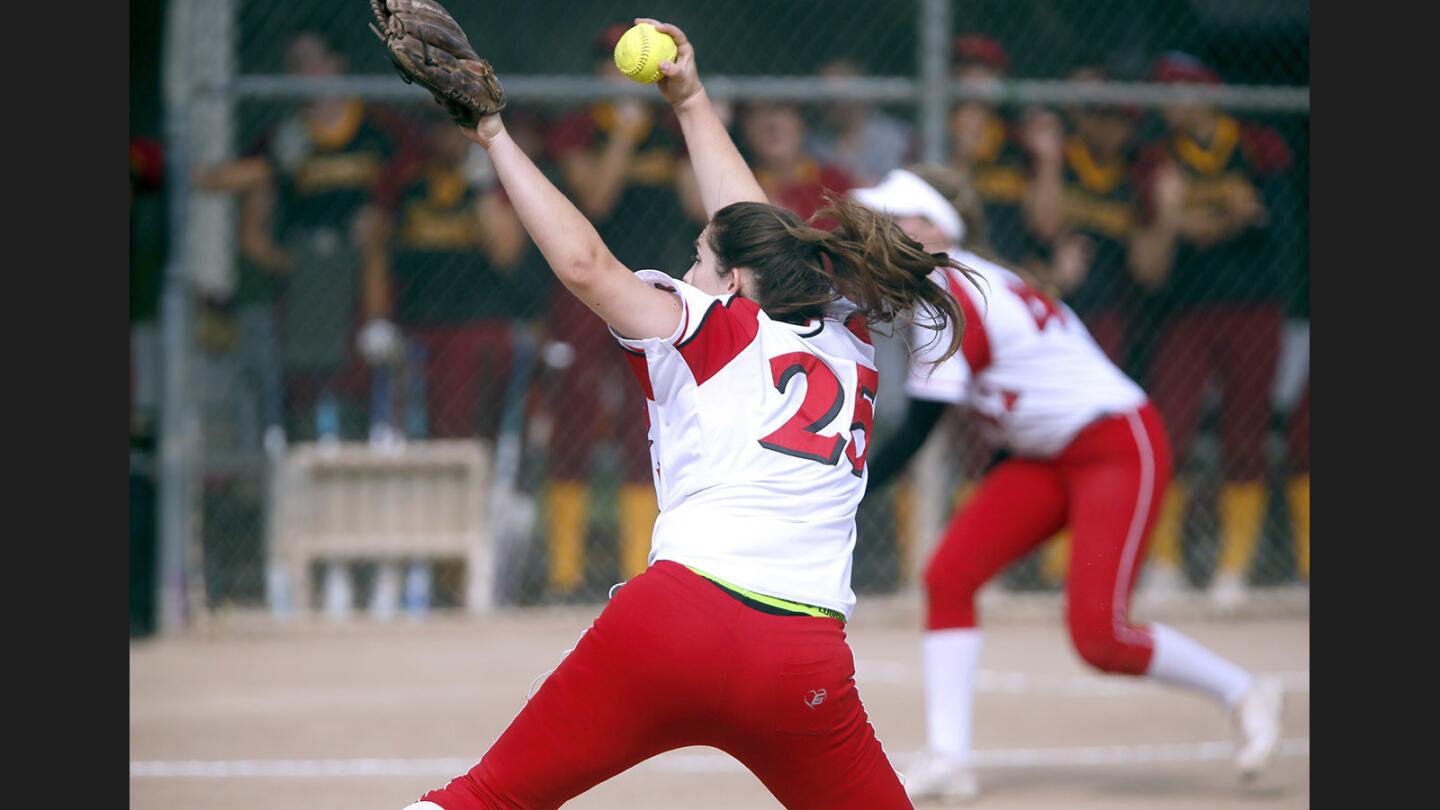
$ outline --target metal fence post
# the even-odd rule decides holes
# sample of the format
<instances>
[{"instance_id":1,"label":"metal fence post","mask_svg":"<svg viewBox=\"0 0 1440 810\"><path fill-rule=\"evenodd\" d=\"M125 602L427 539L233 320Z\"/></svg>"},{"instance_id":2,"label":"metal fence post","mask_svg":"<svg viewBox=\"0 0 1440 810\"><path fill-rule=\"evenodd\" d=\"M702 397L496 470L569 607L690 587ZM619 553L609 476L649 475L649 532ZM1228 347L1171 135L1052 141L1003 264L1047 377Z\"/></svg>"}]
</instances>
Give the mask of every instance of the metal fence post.
<instances>
[{"instance_id":1,"label":"metal fence post","mask_svg":"<svg viewBox=\"0 0 1440 810\"><path fill-rule=\"evenodd\" d=\"M161 633L173 633L183 629L186 619L186 553L191 526L191 462L195 451L196 427L188 396L188 357L190 346L190 298L185 272L184 253L188 199L188 96L190 91L186 32L191 28L193 6L185 0L177 0L171 5L166 23L165 66L166 183L168 196L168 252L161 312L163 374L160 429L159 512L160 536L157 558L158 624Z\"/></svg>"},{"instance_id":2,"label":"metal fence post","mask_svg":"<svg viewBox=\"0 0 1440 810\"><path fill-rule=\"evenodd\" d=\"M232 228L232 203L228 200L198 200L190 191L190 170L196 158L211 162L229 155L234 104L224 96L202 99L203 84L225 86L235 71L233 35L235 8L234 2L176 0L166 21L165 64L166 191L169 195L169 242L161 309L162 360L164 364L160 443L160 549L158 554L160 631L177 632L204 611L204 586L200 555L200 521L196 502L202 470L200 463L202 437L198 393L202 380L194 373L193 293L201 288L215 292L226 288L231 258L226 239Z\"/></svg>"},{"instance_id":3,"label":"metal fence post","mask_svg":"<svg viewBox=\"0 0 1440 810\"><path fill-rule=\"evenodd\" d=\"M925 162L942 163L945 159L945 121L949 106L948 47L951 25L950 0L922 0L918 16L918 53L920 80L918 84L919 116L922 157ZM902 578L903 588L915 588L940 528L948 501L945 496L949 489L944 482L942 445L946 431L943 429L926 444L915 461L916 481L908 567Z\"/></svg>"},{"instance_id":4,"label":"metal fence post","mask_svg":"<svg viewBox=\"0 0 1440 810\"><path fill-rule=\"evenodd\" d=\"M944 162L945 121L948 105L948 43L951 26L950 0L921 0L920 12L917 16L918 22L919 95L920 99L919 112L923 161L928 162Z\"/></svg>"}]
</instances>

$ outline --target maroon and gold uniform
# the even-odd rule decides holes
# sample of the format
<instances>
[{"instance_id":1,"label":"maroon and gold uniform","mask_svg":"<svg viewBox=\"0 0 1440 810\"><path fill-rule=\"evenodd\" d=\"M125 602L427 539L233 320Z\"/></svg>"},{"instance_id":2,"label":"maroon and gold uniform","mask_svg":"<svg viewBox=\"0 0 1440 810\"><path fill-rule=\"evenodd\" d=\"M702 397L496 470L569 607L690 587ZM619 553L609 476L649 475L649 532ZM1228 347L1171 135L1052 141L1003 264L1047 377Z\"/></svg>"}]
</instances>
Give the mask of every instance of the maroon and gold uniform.
<instances>
[{"instance_id":1,"label":"maroon and gold uniform","mask_svg":"<svg viewBox=\"0 0 1440 810\"><path fill-rule=\"evenodd\" d=\"M668 108L651 110L649 123L626 167L619 198L610 214L596 221L595 227L620 261L630 267L654 267L676 275L688 269L692 241L702 226L687 219L676 191L676 178L686 151L677 119ZM550 159L557 161L575 150L596 151L603 147L618 123L614 105L603 101L560 118L546 135L545 148Z\"/></svg>"},{"instance_id":2,"label":"maroon and gold uniform","mask_svg":"<svg viewBox=\"0 0 1440 810\"><path fill-rule=\"evenodd\" d=\"M286 119L263 138L256 151L271 163L277 196L276 231L290 256L292 271L283 275L254 271L242 275L237 297L242 301L279 300L281 348L291 414L302 418L292 423L292 432L303 437L310 432L309 414L316 402L333 395L343 400L364 401L368 374L352 349L358 308L360 255L355 239L356 218L360 211L385 196L396 178L398 159L407 143L406 130L397 117L382 108L349 101L335 120L325 124L311 114L298 114ZM327 433L327 426L316 423L315 430Z\"/></svg>"},{"instance_id":3,"label":"maroon and gold uniform","mask_svg":"<svg viewBox=\"0 0 1440 810\"><path fill-rule=\"evenodd\" d=\"M431 164L417 168L401 189L395 212L393 274L396 282L395 309L397 323L425 346L426 405L430 435L443 438L481 436L493 438L498 428L500 406L509 371L511 349L508 322L521 308L513 298L511 268L499 266L485 254L479 218L480 193L456 166Z\"/></svg>"},{"instance_id":4,"label":"maroon and gold uniform","mask_svg":"<svg viewBox=\"0 0 1440 810\"><path fill-rule=\"evenodd\" d=\"M1165 319L1153 368L1153 393L1175 435L1177 449L1186 447L1197 421L1204 388L1212 376L1222 380L1222 433L1227 479L1256 481L1264 471L1264 435L1269 415L1268 396L1278 356L1282 318L1282 278L1275 260L1276 246L1270 226L1261 222L1215 244L1202 247L1180 238L1173 265L1159 295ZM1186 179L1185 208L1225 207L1238 194L1251 193L1264 202L1269 181L1288 166L1289 154L1270 130L1247 130L1233 118L1221 117L1208 144L1179 133L1158 144L1165 158L1181 169Z\"/></svg>"},{"instance_id":5,"label":"maroon and gold uniform","mask_svg":"<svg viewBox=\"0 0 1440 810\"><path fill-rule=\"evenodd\" d=\"M756 169L755 175L772 204L793 211L803 218L808 218L825 205L824 196L826 190L840 196L855 186L851 178L843 169L807 157L801 161L791 177L778 177L761 169Z\"/></svg>"},{"instance_id":6,"label":"maroon and gold uniform","mask_svg":"<svg viewBox=\"0 0 1440 810\"><path fill-rule=\"evenodd\" d=\"M1030 158L1009 115L983 102L966 100L952 110L949 124L952 141L952 159L971 173L974 188L983 203L989 246L998 256L1014 265L1021 265L1036 247L1030 236L1024 209L1024 201L1033 171ZM1011 73L1011 59L1000 42L983 34L972 32L956 36L951 43L952 78L963 83L978 82L984 84L1001 80Z\"/></svg>"},{"instance_id":7,"label":"maroon and gold uniform","mask_svg":"<svg viewBox=\"0 0 1440 810\"><path fill-rule=\"evenodd\" d=\"M1065 299L1084 321L1097 342L1112 360L1124 368L1131 330L1131 319L1144 296L1128 270L1128 243L1137 219L1137 199L1133 162L1123 157L1108 162L1098 159L1080 138L1071 138L1065 143L1062 156L1063 207L1062 220L1066 227L1089 238L1093 246L1093 253L1085 278Z\"/></svg>"},{"instance_id":8,"label":"maroon and gold uniform","mask_svg":"<svg viewBox=\"0 0 1440 810\"><path fill-rule=\"evenodd\" d=\"M993 113L986 119L981 140L969 160L975 190L982 201L989 239L994 250L1005 260L1016 263L1021 262L1032 247L1024 212L1024 200L1031 173L1030 157L1019 143L1010 123Z\"/></svg>"},{"instance_id":9,"label":"maroon and gold uniform","mask_svg":"<svg viewBox=\"0 0 1440 810\"><path fill-rule=\"evenodd\" d=\"M1177 130L1155 145L1145 161L1148 167L1164 160L1179 168L1186 180L1183 207L1187 212L1226 211L1248 197L1259 202L1265 211L1242 229L1211 245L1197 244L1180 236L1172 267L1157 297L1163 321L1152 362L1151 392L1170 429L1177 456L1186 452L1199 419L1206 386L1216 379L1221 392L1220 429L1224 483L1218 500L1221 547L1215 594L1237 592L1262 529L1265 508L1266 436L1271 414L1270 395L1279 357L1283 317L1285 275L1274 224L1291 153L1273 130L1247 125L1223 113L1216 117L1208 140ZM1180 481L1170 491L1157 533L1155 557L1163 565L1176 565L1186 497Z\"/></svg>"},{"instance_id":10,"label":"maroon and gold uniform","mask_svg":"<svg viewBox=\"0 0 1440 810\"><path fill-rule=\"evenodd\" d=\"M627 578L644 570L657 506L651 480L649 447L642 418L646 401L635 385L625 384L629 369L603 323L574 295L556 295L551 300L548 319L551 338L574 347L574 359L552 390L554 397L549 406L554 426L549 455L550 484L547 496L549 583L558 592L570 592L581 586L585 569L586 532L591 502L588 484L597 446L613 438L623 482L620 491L620 572ZM617 258L631 268L654 267L675 274L687 267L700 226L687 220L676 189L676 176L685 153L682 134L672 111L656 109L626 168L618 200L610 214L595 221L596 230ZM545 136L547 157L556 162L577 151L600 151L617 125L617 112L611 103L598 103L560 118Z\"/></svg>"}]
</instances>

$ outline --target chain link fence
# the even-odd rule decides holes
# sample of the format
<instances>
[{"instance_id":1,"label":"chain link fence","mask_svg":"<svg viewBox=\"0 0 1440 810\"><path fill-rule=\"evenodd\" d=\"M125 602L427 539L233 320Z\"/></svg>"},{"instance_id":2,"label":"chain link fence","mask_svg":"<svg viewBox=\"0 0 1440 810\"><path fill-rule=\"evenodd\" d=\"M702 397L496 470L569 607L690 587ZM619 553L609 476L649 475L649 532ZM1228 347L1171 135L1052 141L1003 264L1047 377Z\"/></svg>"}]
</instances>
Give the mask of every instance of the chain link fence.
<instances>
[{"instance_id":1,"label":"chain link fence","mask_svg":"<svg viewBox=\"0 0 1440 810\"><path fill-rule=\"evenodd\" d=\"M169 26L205 35L174 38L195 50L167 55L171 78L171 242L187 296L169 332L140 322L151 383L135 402L158 409L160 380L173 387L171 421L145 419L182 451L158 468L189 486L160 509L162 591L183 590L169 610L198 616L231 607L446 608L477 598L514 605L596 600L644 566L655 509L640 393L601 322L556 283L508 204L483 153L461 138L426 95L394 77L357 1L219 0L172 4ZM890 169L922 161L953 164L971 177L990 251L1075 308L1106 352L1151 394L1171 430L1177 469L1152 546L1141 592L1203 592L1229 605L1308 577L1308 4L1283 0L1003 0L952 2L658 2L639 9L611 2L449 3L510 94L506 126L543 170L584 210L623 263L683 275L703 221L676 121L654 91L619 78L609 57L615 39L637 13L677 22L696 43L701 74L729 117L733 135L774 202L808 216L822 194L874 183ZM908 589L946 517L994 456L958 410L901 484L862 505L853 585L863 594ZM353 532L446 532L494 547L491 594L466 593L474 562L441 541L427 552L348 554L342 542L283 567L288 526L333 524L373 508L376 517ZM1130 259L1131 237L1169 194L1179 200L1187 235L1164 266L1137 272ZM484 470L459 482L482 496L479 511L425 500L422 489L449 474L436 449L475 448ZM1061 588L1065 549L1063 536L1010 569L999 588L1017 593ZM881 339L877 442L903 415L904 345ZM329 447L352 462L296 468L296 455ZM174 348L168 376L156 373L159 342Z\"/></svg>"}]
</instances>

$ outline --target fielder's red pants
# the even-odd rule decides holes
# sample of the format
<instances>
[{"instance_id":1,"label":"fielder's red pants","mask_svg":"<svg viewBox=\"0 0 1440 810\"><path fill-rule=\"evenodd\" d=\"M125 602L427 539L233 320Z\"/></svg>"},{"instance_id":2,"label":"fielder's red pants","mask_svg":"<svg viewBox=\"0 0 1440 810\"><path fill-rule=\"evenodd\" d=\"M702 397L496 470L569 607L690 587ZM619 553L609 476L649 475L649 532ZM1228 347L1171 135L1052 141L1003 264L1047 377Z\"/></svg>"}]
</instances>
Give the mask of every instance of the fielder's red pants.
<instances>
[{"instance_id":1,"label":"fielder's red pants","mask_svg":"<svg viewBox=\"0 0 1440 810\"><path fill-rule=\"evenodd\" d=\"M1129 597L1171 472L1171 456L1164 426L1155 408L1148 403L1135 411L1100 419L1087 427L1054 459L1013 458L1000 463L981 479L969 500L955 514L925 572L928 629L969 628L977 625L976 594L982 585L1063 529L1070 530L1071 551L1066 586L1068 627L1077 652L1088 664L1107 672L1141 674L1147 670L1153 647L1149 632L1128 622Z\"/></svg>"},{"instance_id":2,"label":"fielder's red pants","mask_svg":"<svg viewBox=\"0 0 1440 810\"><path fill-rule=\"evenodd\" d=\"M751 770L786 808L881 810L912 807L871 726L853 681L854 664L841 621L829 618L769 615L746 606L679 564L661 560L623 587L478 764L444 788L422 797L449 810L555 808L604 780L664 751L687 746L710 746L730 754Z\"/></svg>"}]
</instances>

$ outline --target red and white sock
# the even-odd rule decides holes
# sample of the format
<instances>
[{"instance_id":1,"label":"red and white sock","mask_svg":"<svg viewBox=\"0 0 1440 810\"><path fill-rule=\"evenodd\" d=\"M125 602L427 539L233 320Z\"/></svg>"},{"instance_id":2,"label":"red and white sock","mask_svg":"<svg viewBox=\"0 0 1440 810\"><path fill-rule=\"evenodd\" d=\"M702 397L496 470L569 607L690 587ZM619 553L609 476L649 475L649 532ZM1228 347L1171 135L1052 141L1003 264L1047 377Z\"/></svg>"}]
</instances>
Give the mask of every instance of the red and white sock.
<instances>
[{"instance_id":1,"label":"red and white sock","mask_svg":"<svg viewBox=\"0 0 1440 810\"><path fill-rule=\"evenodd\" d=\"M1249 689L1253 680L1252 675L1179 631L1159 623L1152 623L1149 628L1154 644L1152 656L1146 675L1160 681L1206 692L1230 708L1237 705Z\"/></svg>"},{"instance_id":2,"label":"red and white sock","mask_svg":"<svg viewBox=\"0 0 1440 810\"><path fill-rule=\"evenodd\" d=\"M955 628L926 631L922 643L928 743L930 749L953 759L964 761L970 759L974 701L982 637L979 628Z\"/></svg>"}]
</instances>

